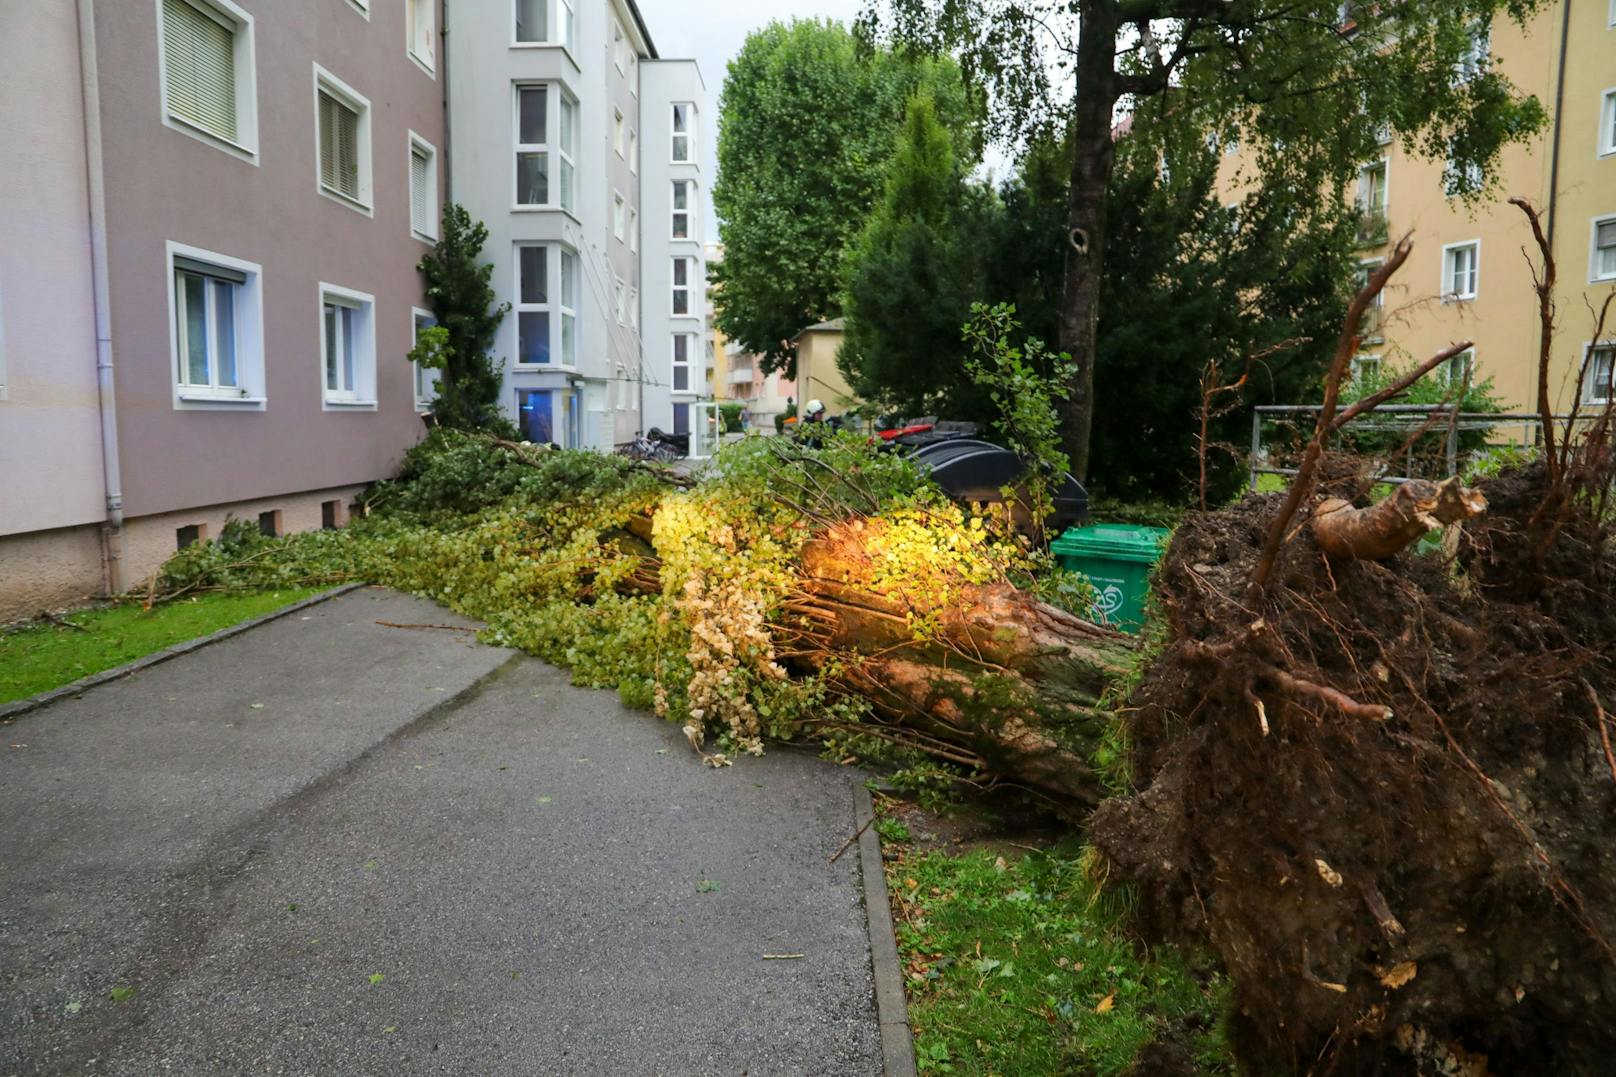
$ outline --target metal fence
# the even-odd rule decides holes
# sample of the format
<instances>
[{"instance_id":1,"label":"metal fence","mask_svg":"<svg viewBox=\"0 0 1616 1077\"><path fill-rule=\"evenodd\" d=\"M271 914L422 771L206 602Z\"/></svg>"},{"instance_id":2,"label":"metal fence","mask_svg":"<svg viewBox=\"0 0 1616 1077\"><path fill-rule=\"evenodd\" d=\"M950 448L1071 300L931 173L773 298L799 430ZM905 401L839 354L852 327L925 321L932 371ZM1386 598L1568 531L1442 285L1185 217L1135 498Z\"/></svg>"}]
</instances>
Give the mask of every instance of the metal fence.
<instances>
[{"instance_id":1,"label":"metal fence","mask_svg":"<svg viewBox=\"0 0 1616 1077\"><path fill-rule=\"evenodd\" d=\"M1408 437L1428 425L1428 433L1443 436L1443 476L1454 475L1458 472L1460 435L1469 432L1486 432L1490 443L1529 446L1539 443L1540 414L1521 412L1493 413L1460 411L1455 415L1443 405L1382 405L1348 424L1354 432L1399 434ZM1317 416L1323 405L1266 405L1253 408L1249 469L1251 490L1257 490L1261 474L1294 476L1298 469L1269 466L1263 442L1264 425L1283 421L1285 417ZM1401 485L1417 475L1377 475L1377 481ZM1415 438L1411 438L1405 454L1405 472L1412 473ZM1577 415L1576 423L1593 421L1599 414L1598 408L1591 414ZM1557 424L1571 421L1573 416L1556 414L1551 417Z\"/></svg>"}]
</instances>

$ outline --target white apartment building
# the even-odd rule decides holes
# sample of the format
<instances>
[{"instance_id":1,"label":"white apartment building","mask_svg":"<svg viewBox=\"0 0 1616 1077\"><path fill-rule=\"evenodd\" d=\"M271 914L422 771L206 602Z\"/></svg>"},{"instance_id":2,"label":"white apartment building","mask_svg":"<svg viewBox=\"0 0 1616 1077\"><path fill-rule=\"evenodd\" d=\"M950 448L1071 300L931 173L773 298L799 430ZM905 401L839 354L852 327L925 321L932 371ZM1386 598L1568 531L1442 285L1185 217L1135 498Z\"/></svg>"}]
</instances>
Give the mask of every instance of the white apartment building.
<instances>
[{"instance_id":1,"label":"white apartment building","mask_svg":"<svg viewBox=\"0 0 1616 1077\"><path fill-rule=\"evenodd\" d=\"M495 355L505 359L505 405L529 440L609 450L651 425L674 429L672 276L688 278L691 333L701 333L704 272L699 253L676 271L670 207L673 177L699 177L699 148L694 131L706 98L694 61L660 61L634 0L493 0L448 6L449 196L489 228L483 256L494 264L493 287L511 309L496 338ZM700 348L687 344L694 368L679 383L701 385ZM673 128L691 124L680 161ZM688 228L701 219L692 200Z\"/></svg>"}]
</instances>

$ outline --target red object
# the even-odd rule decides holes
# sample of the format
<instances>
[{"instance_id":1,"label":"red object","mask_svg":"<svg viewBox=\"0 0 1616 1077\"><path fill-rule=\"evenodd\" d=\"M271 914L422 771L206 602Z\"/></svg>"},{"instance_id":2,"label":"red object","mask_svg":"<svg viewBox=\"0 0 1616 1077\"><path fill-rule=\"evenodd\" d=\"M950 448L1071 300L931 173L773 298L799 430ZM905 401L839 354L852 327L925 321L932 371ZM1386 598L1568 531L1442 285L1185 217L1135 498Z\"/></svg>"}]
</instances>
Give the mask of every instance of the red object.
<instances>
[{"instance_id":1,"label":"red object","mask_svg":"<svg viewBox=\"0 0 1616 1077\"><path fill-rule=\"evenodd\" d=\"M880 431L878 436L885 441L890 441L905 435L929 431L934 429L934 424L916 424L903 427Z\"/></svg>"}]
</instances>

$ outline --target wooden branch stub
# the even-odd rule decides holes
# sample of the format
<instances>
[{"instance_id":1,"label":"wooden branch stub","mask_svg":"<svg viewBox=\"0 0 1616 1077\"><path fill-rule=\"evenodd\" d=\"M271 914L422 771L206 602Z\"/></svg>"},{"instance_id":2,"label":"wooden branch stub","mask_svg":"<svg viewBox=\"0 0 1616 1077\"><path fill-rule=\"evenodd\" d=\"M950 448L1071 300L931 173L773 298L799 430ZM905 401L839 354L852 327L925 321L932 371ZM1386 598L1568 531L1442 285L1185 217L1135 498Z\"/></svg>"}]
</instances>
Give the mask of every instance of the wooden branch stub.
<instances>
[{"instance_id":1,"label":"wooden branch stub","mask_svg":"<svg viewBox=\"0 0 1616 1077\"><path fill-rule=\"evenodd\" d=\"M1314 541L1327 556L1337 560L1363 559L1376 560L1392 556L1428 532L1481 515L1487 508L1486 498L1478 491L1463 486L1456 476L1437 483L1417 479L1401 485L1393 494L1366 508L1358 509L1339 499L1327 499L1315 509L1309 524Z\"/></svg>"}]
</instances>

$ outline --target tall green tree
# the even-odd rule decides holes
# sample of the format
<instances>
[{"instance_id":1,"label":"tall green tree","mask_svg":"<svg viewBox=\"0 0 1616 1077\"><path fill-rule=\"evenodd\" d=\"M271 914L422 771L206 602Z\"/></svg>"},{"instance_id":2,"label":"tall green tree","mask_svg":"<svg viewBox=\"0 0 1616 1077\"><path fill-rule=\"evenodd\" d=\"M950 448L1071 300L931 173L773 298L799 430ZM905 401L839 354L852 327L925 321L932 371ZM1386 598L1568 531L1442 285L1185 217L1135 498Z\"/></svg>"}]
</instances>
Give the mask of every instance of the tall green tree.
<instances>
[{"instance_id":1,"label":"tall green tree","mask_svg":"<svg viewBox=\"0 0 1616 1077\"><path fill-rule=\"evenodd\" d=\"M1388 126L1428 156L1452 159L1461 178L1471 166L1489 172L1502 144L1540 128L1544 111L1478 58L1478 38L1497 16L1524 22L1545 0L1411 0L1342 4L1335 0L870 0L858 24L863 36L958 57L969 81L989 91L995 137L1008 146L1039 136L1065 139L1070 154L1059 344L1075 360L1072 391L1063 408L1065 443L1078 475L1087 475L1096 402L1096 338L1105 270L1118 111L1138 113L1156 102L1173 121L1161 125L1243 140L1257 155L1262 182L1328 195L1346 191L1360 162L1379 154L1377 132Z\"/></svg>"},{"instance_id":2,"label":"tall green tree","mask_svg":"<svg viewBox=\"0 0 1616 1077\"><path fill-rule=\"evenodd\" d=\"M763 357L765 368L791 370L795 358L789 342L806 325L841 315L842 257L882 194L884 173L909 97L925 86L955 140L956 152L975 156L979 142L980 105L972 103L953 61L902 57L885 50L861 50L846 27L827 20L778 21L752 33L730 65L719 105L718 178L712 191L725 254L709 268L716 282L717 323L729 338Z\"/></svg>"},{"instance_id":3,"label":"tall green tree","mask_svg":"<svg viewBox=\"0 0 1616 1077\"><path fill-rule=\"evenodd\" d=\"M480 260L488 229L457 203L444 207L441 238L416 267L425 279L426 294L441 333L426 334L412 359L443 371L432 412L441 425L464 429L494 429L514 436L514 427L499 408L504 364L491 356L496 333L510 305L498 303L491 281L493 265Z\"/></svg>"},{"instance_id":4,"label":"tall green tree","mask_svg":"<svg viewBox=\"0 0 1616 1077\"><path fill-rule=\"evenodd\" d=\"M924 88L911 101L886 176L884 197L847 253L844 311L848 324L837 362L858 396L911 416L936 411L955 416L976 410L980 396L965 374L961 326L982 292L980 226L992 211L985 194L969 188L947 132L937 117L935 102Z\"/></svg>"}]
</instances>

